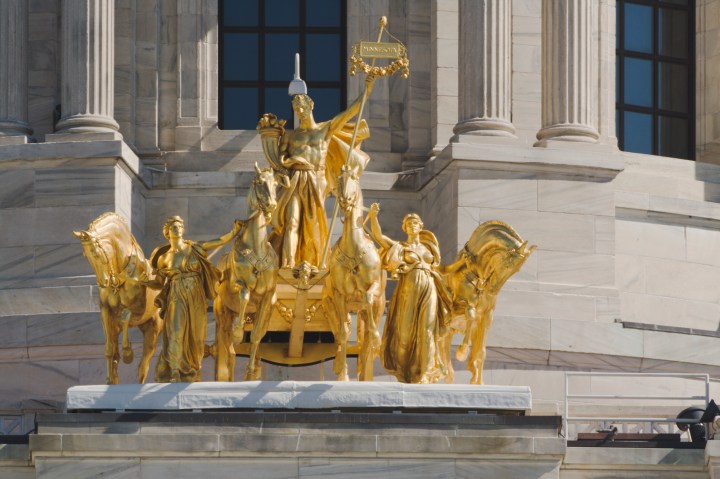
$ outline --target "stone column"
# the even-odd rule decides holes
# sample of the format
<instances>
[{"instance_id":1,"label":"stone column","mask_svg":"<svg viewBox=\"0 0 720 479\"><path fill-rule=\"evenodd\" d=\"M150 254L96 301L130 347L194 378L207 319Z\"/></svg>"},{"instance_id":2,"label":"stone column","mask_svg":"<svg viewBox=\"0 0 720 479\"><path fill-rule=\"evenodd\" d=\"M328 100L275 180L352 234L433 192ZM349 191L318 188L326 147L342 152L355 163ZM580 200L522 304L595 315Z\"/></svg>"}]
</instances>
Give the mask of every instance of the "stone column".
<instances>
[{"instance_id":1,"label":"stone column","mask_svg":"<svg viewBox=\"0 0 720 479\"><path fill-rule=\"evenodd\" d=\"M1 0L0 5L0 144L17 143L26 143L28 138L32 131L28 123L28 89L27 60L28 50L27 46L28 38L28 0Z\"/></svg>"},{"instance_id":2,"label":"stone column","mask_svg":"<svg viewBox=\"0 0 720 479\"><path fill-rule=\"evenodd\" d=\"M455 136L452 141L461 141L460 136L495 136L514 137L515 129L511 122L511 0L459 0L459 122L454 128Z\"/></svg>"},{"instance_id":3,"label":"stone column","mask_svg":"<svg viewBox=\"0 0 720 479\"><path fill-rule=\"evenodd\" d=\"M78 133L93 134L93 138L102 139L121 138L118 124L113 117L114 105L114 0L63 0L62 9L62 52L61 119L57 125L58 135L53 139L72 140L72 135Z\"/></svg>"},{"instance_id":4,"label":"stone column","mask_svg":"<svg viewBox=\"0 0 720 479\"><path fill-rule=\"evenodd\" d=\"M597 7L597 0L543 0L542 7L542 127L537 134L538 142L535 146L542 146L549 140L597 142L599 135L594 123L597 115L593 85L594 77L592 73L593 59L592 41L593 21Z\"/></svg>"}]
</instances>

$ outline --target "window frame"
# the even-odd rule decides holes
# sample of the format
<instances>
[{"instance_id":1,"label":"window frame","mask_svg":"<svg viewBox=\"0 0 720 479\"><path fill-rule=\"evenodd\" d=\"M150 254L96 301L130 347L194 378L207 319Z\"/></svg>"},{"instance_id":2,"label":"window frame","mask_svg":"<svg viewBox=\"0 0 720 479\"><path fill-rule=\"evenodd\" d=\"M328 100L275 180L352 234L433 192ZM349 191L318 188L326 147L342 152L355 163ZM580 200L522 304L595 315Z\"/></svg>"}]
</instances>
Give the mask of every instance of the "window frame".
<instances>
[{"instance_id":1,"label":"window frame","mask_svg":"<svg viewBox=\"0 0 720 479\"><path fill-rule=\"evenodd\" d=\"M648 114L652 116L652 155L661 156L659 150L659 125L660 117L678 118L686 120L688 124L687 132L688 136L687 145L688 157L680 159L695 160L696 150L695 100L696 94L696 77L695 4L695 0L689 0L686 6L662 0L617 0L616 55L617 82L615 107L617 124L616 129L619 149L625 152L625 112ZM661 55L659 51L659 8L681 10L687 12L688 46L688 55L686 59ZM687 112L685 113L660 108L658 90L660 75L659 69L661 63L687 66L688 71ZM648 6L653 8L652 21L652 53L637 52L624 49L625 45L625 23L624 6L628 3ZM624 78L626 57L652 61L652 103L650 107L634 105L625 102L625 87Z\"/></svg>"},{"instance_id":2,"label":"window frame","mask_svg":"<svg viewBox=\"0 0 720 479\"><path fill-rule=\"evenodd\" d=\"M313 27L307 26L306 10L307 0L298 0L299 6L299 23L297 27L277 26L265 26L265 10L263 0L258 0L258 21L257 26L226 26L224 20L224 5L226 0L218 0L218 129L229 131L248 131L240 129L226 129L224 124L225 92L225 87L258 88L257 103L258 121L263 113L275 113L265 111L264 101L266 89L273 88L287 88L292 80L292 76L285 81L265 80L265 34L298 34L299 38L300 68L301 76L305 75L307 56L303 54L306 50L306 35L311 34L331 33L340 35L339 61L340 69L340 76L338 81L312 81L304 80L308 88L308 92L312 97L312 89L325 89L338 88L340 93L340 105L342 109L347 103L347 0L340 0L340 27ZM226 33L258 33L258 80L225 80L224 55L224 37ZM294 121L294 113L291 109L289 118L285 118L291 126ZM288 104L292 101L288 95Z\"/></svg>"}]
</instances>

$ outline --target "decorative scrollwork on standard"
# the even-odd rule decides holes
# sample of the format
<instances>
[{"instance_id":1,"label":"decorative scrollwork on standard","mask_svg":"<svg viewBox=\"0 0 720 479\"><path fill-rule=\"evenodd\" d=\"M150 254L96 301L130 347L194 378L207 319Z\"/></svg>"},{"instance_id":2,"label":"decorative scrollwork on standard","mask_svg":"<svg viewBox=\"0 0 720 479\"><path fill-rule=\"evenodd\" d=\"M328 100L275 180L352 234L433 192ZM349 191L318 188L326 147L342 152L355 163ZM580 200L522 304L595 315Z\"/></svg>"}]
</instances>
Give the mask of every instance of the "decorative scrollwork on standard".
<instances>
[{"instance_id":1,"label":"decorative scrollwork on standard","mask_svg":"<svg viewBox=\"0 0 720 479\"><path fill-rule=\"evenodd\" d=\"M385 77L390 76L401 70L401 76L406 80L409 75L409 59L407 55L407 51L403 44L399 44L399 57L385 67L368 65L364 60L360 53L360 44L353 45L353 53L350 59L351 66L348 73L353 77L359 70L369 76L376 77Z\"/></svg>"}]
</instances>

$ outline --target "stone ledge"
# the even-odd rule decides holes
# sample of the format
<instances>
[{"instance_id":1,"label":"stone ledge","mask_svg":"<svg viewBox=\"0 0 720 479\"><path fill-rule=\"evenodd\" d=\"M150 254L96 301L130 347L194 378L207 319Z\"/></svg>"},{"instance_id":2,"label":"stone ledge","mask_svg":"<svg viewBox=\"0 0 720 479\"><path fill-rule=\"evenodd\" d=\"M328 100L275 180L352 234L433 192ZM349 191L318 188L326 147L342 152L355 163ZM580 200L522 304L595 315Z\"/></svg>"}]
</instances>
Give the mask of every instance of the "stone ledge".
<instances>
[{"instance_id":1,"label":"stone ledge","mask_svg":"<svg viewBox=\"0 0 720 479\"><path fill-rule=\"evenodd\" d=\"M424 409L435 411L446 409L453 410L489 410L522 413L530 410L532 405L530 387L458 385L445 385L441 384L421 385L380 382L249 381L236 383L217 383L213 382L133 385L104 385L71 387L67 392L67 410L145 410L246 409L279 409L283 410L306 409L313 410L344 409Z\"/></svg>"},{"instance_id":2,"label":"stone ledge","mask_svg":"<svg viewBox=\"0 0 720 479\"><path fill-rule=\"evenodd\" d=\"M144 167L150 174L152 188L156 190L201 189L249 189L255 174L254 170L229 172L223 171L206 171L196 172L174 171L165 171L156 167ZM401 177L401 173L365 171L361 178L361 186L364 191L391 191Z\"/></svg>"},{"instance_id":3,"label":"stone ledge","mask_svg":"<svg viewBox=\"0 0 720 479\"><path fill-rule=\"evenodd\" d=\"M147 427L168 428L187 427L199 432L198 427L241 427L245 431L256 427L263 429L280 427L298 433L301 428L348 427L361 427L365 430L370 425L396 430L401 427L445 428L459 434L463 429L474 430L521 428L525 429L554 431L551 436L555 438L561 425L561 418L557 416L523 416L513 415L453 413L434 411L430 414L415 413L371 412L285 411L229 411L177 412L101 412L47 413L37 415L39 433L49 432L48 426L67 433L81 429L91 433L95 427L104 428L123 426L119 429L101 431L108 433L119 433L155 431ZM131 425L130 430L123 425Z\"/></svg>"},{"instance_id":4,"label":"stone ledge","mask_svg":"<svg viewBox=\"0 0 720 479\"><path fill-rule=\"evenodd\" d=\"M626 192L618 191L616 195L616 209L625 210L627 216L632 216L632 212L638 212L650 218L654 215L663 215L662 220L683 224L692 224L693 220L708 220L712 222L720 222L720 205L714 202L675 198L652 195L646 193Z\"/></svg>"},{"instance_id":5,"label":"stone ledge","mask_svg":"<svg viewBox=\"0 0 720 479\"><path fill-rule=\"evenodd\" d=\"M513 145L495 144L451 143L434 159L429 161L417 177L415 187L419 189L452 163L458 163L463 167L508 171L520 171L534 173L551 173L569 176L579 175L612 179L625 169L624 162L611 153L607 146L583 144L565 145L558 147L539 148Z\"/></svg>"},{"instance_id":6,"label":"stone ledge","mask_svg":"<svg viewBox=\"0 0 720 479\"><path fill-rule=\"evenodd\" d=\"M447 414L430 412L422 414L415 413L295 412L219 412L83 413L45 414L38 416L38 433L30 436L30 450L34 461L49 457L81 458L98 457L152 458L167 457L208 457L247 458L265 456L292 457L327 457L329 453L339 457L453 458L462 457L506 458L562 456L565 451L565 440L557 435L562 419L558 416L516 416L485 414Z\"/></svg>"},{"instance_id":7,"label":"stone ledge","mask_svg":"<svg viewBox=\"0 0 720 479\"><path fill-rule=\"evenodd\" d=\"M571 466L580 465L584 468L600 468L608 470L626 466L632 466L637 467L641 465L648 467L654 466L659 468L676 467L681 466L689 467L691 471L696 467L702 467L704 462L705 450L698 449L634 448L630 449L594 447L596 448L569 447L565 453L564 466ZM710 440L709 445L714 442Z\"/></svg>"},{"instance_id":8,"label":"stone ledge","mask_svg":"<svg viewBox=\"0 0 720 479\"><path fill-rule=\"evenodd\" d=\"M95 160L105 158L122 159L132 172L139 176L140 167L139 159L128 145L123 140L106 140L101 141L64 142L56 143L34 143L19 145L9 145L0 147L0 169L31 168L54 168L65 165L89 166L87 160Z\"/></svg>"}]
</instances>

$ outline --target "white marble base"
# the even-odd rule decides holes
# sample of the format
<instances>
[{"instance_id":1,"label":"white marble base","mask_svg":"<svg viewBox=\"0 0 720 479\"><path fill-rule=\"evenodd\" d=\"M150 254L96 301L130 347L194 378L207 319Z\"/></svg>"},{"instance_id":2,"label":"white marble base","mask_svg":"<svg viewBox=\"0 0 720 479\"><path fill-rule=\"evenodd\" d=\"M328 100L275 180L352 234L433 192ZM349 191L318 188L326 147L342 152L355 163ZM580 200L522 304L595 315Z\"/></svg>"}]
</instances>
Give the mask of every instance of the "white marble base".
<instances>
[{"instance_id":1,"label":"white marble base","mask_svg":"<svg viewBox=\"0 0 720 479\"><path fill-rule=\"evenodd\" d=\"M249 381L233 383L210 382L131 385L99 385L70 387L67 392L67 410L163 410L224 409L228 408L251 409L339 409L355 408L392 409L410 408L479 410L530 411L532 404L530 387L424 384L408 384L380 382Z\"/></svg>"}]
</instances>

